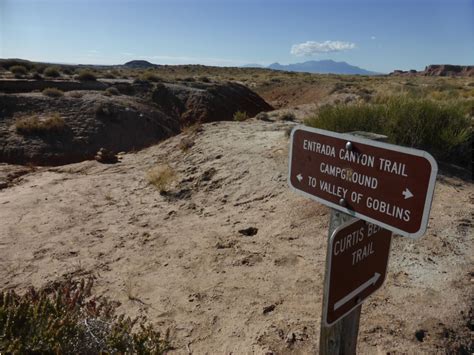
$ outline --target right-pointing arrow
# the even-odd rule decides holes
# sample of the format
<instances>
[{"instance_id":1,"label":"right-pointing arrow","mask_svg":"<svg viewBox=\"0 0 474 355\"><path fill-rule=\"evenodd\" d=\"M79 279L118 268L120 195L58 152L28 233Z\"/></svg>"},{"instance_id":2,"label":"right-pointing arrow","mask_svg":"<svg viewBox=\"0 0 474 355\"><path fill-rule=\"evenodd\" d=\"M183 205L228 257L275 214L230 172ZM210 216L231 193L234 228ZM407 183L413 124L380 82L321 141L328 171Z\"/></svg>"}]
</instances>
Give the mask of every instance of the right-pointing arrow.
<instances>
[{"instance_id":1,"label":"right-pointing arrow","mask_svg":"<svg viewBox=\"0 0 474 355\"><path fill-rule=\"evenodd\" d=\"M402 192L402 194L406 200L407 199L410 198L414 196L411 191L407 188Z\"/></svg>"},{"instance_id":2,"label":"right-pointing arrow","mask_svg":"<svg viewBox=\"0 0 474 355\"><path fill-rule=\"evenodd\" d=\"M341 307L353 298L370 286L374 285L377 282L381 275L378 273L374 273L374 275L368 280L337 302L334 305L334 311Z\"/></svg>"}]
</instances>

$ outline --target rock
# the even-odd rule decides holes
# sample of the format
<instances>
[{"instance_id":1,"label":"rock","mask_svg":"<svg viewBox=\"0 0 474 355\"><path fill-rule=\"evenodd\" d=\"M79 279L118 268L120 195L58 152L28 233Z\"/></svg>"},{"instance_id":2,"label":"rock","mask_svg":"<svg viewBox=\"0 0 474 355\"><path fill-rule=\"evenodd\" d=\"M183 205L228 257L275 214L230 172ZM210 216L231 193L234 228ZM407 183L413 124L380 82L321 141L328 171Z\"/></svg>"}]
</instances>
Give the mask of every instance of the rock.
<instances>
[{"instance_id":1,"label":"rock","mask_svg":"<svg viewBox=\"0 0 474 355\"><path fill-rule=\"evenodd\" d=\"M0 94L0 140L2 144L0 148L0 162L4 162L16 164L59 165L78 162L90 159L94 159L99 149L104 148L113 152L135 150L153 144L178 133L180 129L179 123L152 106L147 105L133 97L123 96L114 96L108 97L95 93L86 94L79 98L73 98L65 95L61 98L52 100L44 95L28 94L30 95ZM33 116L56 113L65 121L65 129L42 135L28 134L20 134L14 129L16 117Z\"/></svg>"},{"instance_id":2,"label":"rock","mask_svg":"<svg viewBox=\"0 0 474 355\"><path fill-rule=\"evenodd\" d=\"M419 329L421 330L419 330L415 332L415 336L418 341L423 342L425 337L426 337L427 333L425 330Z\"/></svg>"},{"instance_id":3,"label":"rock","mask_svg":"<svg viewBox=\"0 0 474 355\"><path fill-rule=\"evenodd\" d=\"M100 149L95 156L95 160L102 163L107 164L113 164L118 162L118 156L111 151L110 151L104 148L100 148Z\"/></svg>"},{"instance_id":4,"label":"rock","mask_svg":"<svg viewBox=\"0 0 474 355\"><path fill-rule=\"evenodd\" d=\"M159 106L161 110L169 115L178 118L182 126L186 126L201 122L201 123L233 120L234 113L238 111L246 112L250 118L261 112L273 110L273 108L259 96L247 87L236 83L203 83L191 82L186 85L180 84L158 84L155 89L151 92L151 100Z\"/></svg>"},{"instance_id":5,"label":"rock","mask_svg":"<svg viewBox=\"0 0 474 355\"><path fill-rule=\"evenodd\" d=\"M422 74L426 76L463 76L470 77L474 76L474 66L449 65L430 65L426 67Z\"/></svg>"},{"instance_id":6,"label":"rock","mask_svg":"<svg viewBox=\"0 0 474 355\"><path fill-rule=\"evenodd\" d=\"M247 227L249 228L239 230L238 232L243 235L246 236L253 236L257 234L258 230L258 228L252 227Z\"/></svg>"},{"instance_id":7,"label":"rock","mask_svg":"<svg viewBox=\"0 0 474 355\"><path fill-rule=\"evenodd\" d=\"M263 309L263 314L266 314L272 312L276 307L275 303L270 305L266 306Z\"/></svg>"},{"instance_id":8,"label":"rock","mask_svg":"<svg viewBox=\"0 0 474 355\"><path fill-rule=\"evenodd\" d=\"M55 100L40 94L17 94L14 87L12 94L4 94L0 84L0 140L3 144L0 148L0 161L14 164L59 165L73 163L94 158L100 147L114 152L135 150L152 145L179 133L181 128L195 123L232 120L235 112L244 111L250 116L273 109L261 97L243 85L232 83L202 83L192 82L185 84L156 84L138 81L132 84L124 84L119 89L124 95L107 97L96 92L84 90L80 97L64 96ZM47 115L56 114L63 119L65 129L44 134L22 134L15 129L16 117L24 117ZM186 150L194 144L191 140L183 140L181 149ZM106 88L107 84L101 83L100 91ZM127 96L131 92L136 96Z\"/></svg>"},{"instance_id":9,"label":"rock","mask_svg":"<svg viewBox=\"0 0 474 355\"><path fill-rule=\"evenodd\" d=\"M471 66L451 65L446 64L444 65L430 65L426 66L424 71L419 72L413 69L408 71L396 70L389 74L391 76L411 76L415 75L434 76L453 76L474 77L474 66L470 65Z\"/></svg>"}]
</instances>

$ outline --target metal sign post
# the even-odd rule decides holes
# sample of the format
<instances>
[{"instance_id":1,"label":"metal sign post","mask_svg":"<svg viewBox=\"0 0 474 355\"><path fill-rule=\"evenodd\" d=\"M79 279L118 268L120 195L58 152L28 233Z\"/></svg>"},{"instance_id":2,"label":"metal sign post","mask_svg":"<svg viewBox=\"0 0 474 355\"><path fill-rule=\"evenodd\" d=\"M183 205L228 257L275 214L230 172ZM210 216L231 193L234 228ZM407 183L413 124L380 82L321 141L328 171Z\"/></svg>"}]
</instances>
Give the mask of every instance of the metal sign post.
<instances>
[{"instance_id":1,"label":"metal sign post","mask_svg":"<svg viewBox=\"0 0 474 355\"><path fill-rule=\"evenodd\" d=\"M320 334L319 347L321 355L336 354L345 354L350 355L356 353L357 340L358 334L361 309L361 304L340 321L329 327L325 326L324 321L324 311L327 307L328 299L328 295L327 291L329 287L329 268L326 264L325 273L323 300L323 310ZM329 260L331 251L329 247L330 239L335 230L341 225L351 220L353 217L333 209L332 208L330 218L327 253L325 261Z\"/></svg>"}]
</instances>

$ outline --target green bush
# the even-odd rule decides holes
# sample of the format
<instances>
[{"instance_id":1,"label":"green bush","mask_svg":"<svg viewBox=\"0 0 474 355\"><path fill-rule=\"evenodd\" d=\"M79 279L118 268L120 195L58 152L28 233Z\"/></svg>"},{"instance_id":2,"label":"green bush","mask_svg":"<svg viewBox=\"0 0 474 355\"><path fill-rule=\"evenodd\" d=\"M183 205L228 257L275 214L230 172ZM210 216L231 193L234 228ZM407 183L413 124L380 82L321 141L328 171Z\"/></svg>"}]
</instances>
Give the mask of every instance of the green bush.
<instances>
[{"instance_id":1,"label":"green bush","mask_svg":"<svg viewBox=\"0 0 474 355\"><path fill-rule=\"evenodd\" d=\"M48 77L55 78L60 76L59 68L51 66L44 69L43 74Z\"/></svg>"},{"instance_id":2,"label":"green bush","mask_svg":"<svg viewBox=\"0 0 474 355\"><path fill-rule=\"evenodd\" d=\"M47 88L42 91L43 96L44 95L53 98L58 98L63 96L64 94L62 90L55 88Z\"/></svg>"},{"instance_id":3,"label":"green bush","mask_svg":"<svg viewBox=\"0 0 474 355\"><path fill-rule=\"evenodd\" d=\"M23 295L19 295L12 291L6 291L0 292L0 353L60 353L64 354L115 353L164 354L170 347L167 334L163 337L142 319L131 319L115 315L116 304L105 299L91 297L92 280L78 282L66 281L38 291L32 288Z\"/></svg>"},{"instance_id":4,"label":"green bush","mask_svg":"<svg viewBox=\"0 0 474 355\"><path fill-rule=\"evenodd\" d=\"M238 111L234 113L233 117L234 121L236 121L240 122L245 121L249 118L246 112L244 111Z\"/></svg>"},{"instance_id":5,"label":"green bush","mask_svg":"<svg viewBox=\"0 0 474 355\"><path fill-rule=\"evenodd\" d=\"M28 69L21 65L13 65L15 66L11 66L9 69L15 76L16 77L21 77L27 74L28 70Z\"/></svg>"},{"instance_id":6,"label":"green bush","mask_svg":"<svg viewBox=\"0 0 474 355\"><path fill-rule=\"evenodd\" d=\"M81 81L96 81L97 79L96 75L91 71L89 70L81 70L77 76L77 79Z\"/></svg>"},{"instance_id":7,"label":"green bush","mask_svg":"<svg viewBox=\"0 0 474 355\"><path fill-rule=\"evenodd\" d=\"M440 160L452 162L464 166L471 167L470 156L470 149L473 133L471 122L472 109L474 100L468 101L462 101L456 100L441 102L424 99L416 99L405 96L388 97L373 104L365 103L360 103L353 105L342 104L334 106L323 106L315 116L306 120L307 125L337 132L349 132L359 130L383 134L389 136L389 141L395 144L427 150Z\"/></svg>"}]
</instances>

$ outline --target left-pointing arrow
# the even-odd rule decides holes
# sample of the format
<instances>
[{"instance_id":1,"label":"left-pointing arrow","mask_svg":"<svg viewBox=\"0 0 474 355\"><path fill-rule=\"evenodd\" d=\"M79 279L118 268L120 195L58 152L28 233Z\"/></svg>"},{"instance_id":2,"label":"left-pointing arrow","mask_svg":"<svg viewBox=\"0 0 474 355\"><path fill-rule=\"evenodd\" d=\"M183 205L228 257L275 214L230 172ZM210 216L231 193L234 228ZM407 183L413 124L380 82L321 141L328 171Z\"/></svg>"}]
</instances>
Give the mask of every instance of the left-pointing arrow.
<instances>
[{"instance_id":1,"label":"left-pointing arrow","mask_svg":"<svg viewBox=\"0 0 474 355\"><path fill-rule=\"evenodd\" d=\"M375 273L372 277L357 288L344 297L334 304L334 311L341 307L345 304L350 300L359 294L363 291L370 286L375 284L377 282L381 275L379 273Z\"/></svg>"},{"instance_id":2,"label":"left-pointing arrow","mask_svg":"<svg viewBox=\"0 0 474 355\"><path fill-rule=\"evenodd\" d=\"M302 177L301 173L297 175L297 178L300 183L303 179L303 175Z\"/></svg>"}]
</instances>

